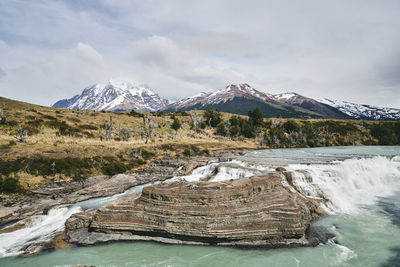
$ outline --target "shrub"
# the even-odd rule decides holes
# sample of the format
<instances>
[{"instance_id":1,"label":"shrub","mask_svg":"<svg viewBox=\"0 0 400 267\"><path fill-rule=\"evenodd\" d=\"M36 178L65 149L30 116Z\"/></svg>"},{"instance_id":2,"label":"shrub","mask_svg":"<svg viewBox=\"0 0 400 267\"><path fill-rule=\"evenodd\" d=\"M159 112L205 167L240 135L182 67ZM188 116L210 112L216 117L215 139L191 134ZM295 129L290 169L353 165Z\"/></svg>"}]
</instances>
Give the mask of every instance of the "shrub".
<instances>
[{"instance_id":1,"label":"shrub","mask_svg":"<svg viewBox=\"0 0 400 267\"><path fill-rule=\"evenodd\" d=\"M17 145L16 141L13 140L9 141L8 147L9 146L13 146Z\"/></svg>"},{"instance_id":2,"label":"shrub","mask_svg":"<svg viewBox=\"0 0 400 267\"><path fill-rule=\"evenodd\" d=\"M379 140L379 145L395 145L399 143L400 141L396 135L396 130L395 124L387 123L381 122L383 123L376 124L372 126L370 131L372 136L377 139ZM398 122L397 126L400 125Z\"/></svg>"},{"instance_id":3,"label":"shrub","mask_svg":"<svg viewBox=\"0 0 400 267\"><path fill-rule=\"evenodd\" d=\"M132 109L129 113L129 116L139 117L143 117L143 114L139 112L136 112L136 111Z\"/></svg>"},{"instance_id":4,"label":"shrub","mask_svg":"<svg viewBox=\"0 0 400 267\"><path fill-rule=\"evenodd\" d=\"M143 159L148 160L152 158L156 155L155 152L143 149L141 150L139 151L141 152L139 152Z\"/></svg>"},{"instance_id":5,"label":"shrub","mask_svg":"<svg viewBox=\"0 0 400 267\"><path fill-rule=\"evenodd\" d=\"M108 162L103 168L103 173L111 176L117 174L126 172L128 169L128 168L124 163L114 160L115 161Z\"/></svg>"},{"instance_id":6,"label":"shrub","mask_svg":"<svg viewBox=\"0 0 400 267\"><path fill-rule=\"evenodd\" d=\"M212 127L216 127L222 120L222 116L220 111L218 109L216 110L212 110L208 109L210 110L206 110L203 115L204 122L208 125Z\"/></svg>"},{"instance_id":7,"label":"shrub","mask_svg":"<svg viewBox=\"0 0 400 267\"><path fill-rule=\"evenodd\" d=\"M216 134L222 136L227 136L228 134L228 132L226 128L224 123L222 122L218 124L215 131Z\"/></svg>"},{"instance_id":8,"label":"shrub","mask_svg":"<svg viewBox=\"0 0 400 267\"><path fill-rule=\"evenodd\" d=\"M248 114L250 122L256 127L260 127L263 123L263 116L259 108L254 108L256 109L250 110L249 109Z\"/></svg>"},{"instance_id":9,"label":"shrub","mask_svg":"<svg viewBox=\"0 0 400 267\"><path fill-rule=\"evenodd\" d=\"M87 124L84 124L77 126L82 129L89 130L98 130L98 127L94 125Z\"/></svg>"},{"instance_id":10,"label":"shrub","mask_svg":"<svg viewBox=\"0 0 400 267\"><path fill-rule=\"evenodd\" d=\"M179 118L173 117L173 122L171 126L171 128L177 132L181 127L181 122L177 119Z\"/></svg>"},{"instance_id":11,"label":"shrub","mask_svg":"<svg viewBox=\"0 0 400 267\"><path fill-rule=\"evenodd\" d=\"M22 191L22 188L19 183L18 179L14 178L7 178L4 180L0 179L0 192L9 193L18 193Z\"/></svg>"},{"instance_id":12,"label":"shrub","mask_svg":"<svg viewBox=\"0 0 400 267\"><path fill-rule=\"evenodd\" d=\"M292 120L290 120L286 121L283 125L283 127L286 133L288 133L293 132L298 130L299 128L296 122Z\"/></svg>"},{"instance_id":13,"label":"shrub","mask_svg":"<svg viewBox=\"0 0 400 267\"><path fill-rule=\"evenodd\" d=\"M139 158L135 160L135 163L139 165L143 165L147 163L147 161L141 158Z\"/></svg>"},{"instance_id":14,"label":"shrub","mask_svg":"<svg viewBox=\"0 0 400 267\"><path fill-rule=\"evenodd\" d=\"M191 152L189 148L185 148L183 152L182 153L184 156L189 157L191 156Z\"/></svg>"}]
</instances>

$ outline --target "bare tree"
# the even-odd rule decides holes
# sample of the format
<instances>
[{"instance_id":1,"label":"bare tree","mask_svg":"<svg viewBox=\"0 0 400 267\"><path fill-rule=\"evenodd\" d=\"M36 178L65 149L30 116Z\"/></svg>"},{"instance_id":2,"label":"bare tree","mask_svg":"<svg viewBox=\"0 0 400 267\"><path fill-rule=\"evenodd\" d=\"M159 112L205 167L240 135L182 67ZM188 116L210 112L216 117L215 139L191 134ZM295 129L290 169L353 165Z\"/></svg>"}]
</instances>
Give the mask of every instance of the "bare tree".
<instances>
[{"instance_id":1,"label":"bare tree","mask_svg":"<svg viewBox=\"0 0 400 267\"><path fill-rule=\"evenodd\" d=\"M22 129L22 128L20 125L17 131L17 133L15 137L16 138L18 142L25 144L27 141L27 137L28 131L26 129Z\"/></svg>"},{"instance_id":2,"label":"bare tree","mask_svg":"<svg viewBox=\"0 0 400 267\"><path fill-rule=\"evenodd\" d=\"M119 123L119 138L123 141L128 141L130 137L130 130L127 128L121 127L121 123Z\"/></svg>"},{"instance_id":3,"label":"bare tree","mask_svg":"<svg viewBox=\"0 0 400 267\"><path fill-rule=\"evenodd\" d=\"M141 135L142 139L146 139L145 140L146 145L150 139L151 141L152 135L153 137L154 130L157 126L156 122L155 121L151 119L151 117L146 114L144 114L142 118L143 118L143 123L141 129Z\"/></svg>"},{"instance_id":4,"label":"bare tree","mask_svg":"<svg viewBox=\"0 0 400 267\"><path fill-rule=\"evenodd\" d=\"M191 111L190 113L191 121L192 119L193 129L196 135L199 131L200 123L201 123L201 119L199 117L198 113L195 111Z\"/></svg>"},{"instance_id":5,"label":"bare tree","mask_svg":"<svg viewBox=\"0 0 400 267\"><path fill-rule=\"evenodd\" d=\"M0 108L0 124L6 123L5 122L5 118L4 114L3 109Z\"/></svg>"},{"instance_id":6,"label":"bare tree","mask_svg":"<svg viewBox=\"0 0 400 267\"><path fill-rule=\"evenodd\" d=\"M103 125L105 133L104 134L104 139L105 141L109 141L111 140L112 132L112 115L110 115L109 123L106 122L106 120L104 120L104 124Z\"/></svg>"}]
</instances>

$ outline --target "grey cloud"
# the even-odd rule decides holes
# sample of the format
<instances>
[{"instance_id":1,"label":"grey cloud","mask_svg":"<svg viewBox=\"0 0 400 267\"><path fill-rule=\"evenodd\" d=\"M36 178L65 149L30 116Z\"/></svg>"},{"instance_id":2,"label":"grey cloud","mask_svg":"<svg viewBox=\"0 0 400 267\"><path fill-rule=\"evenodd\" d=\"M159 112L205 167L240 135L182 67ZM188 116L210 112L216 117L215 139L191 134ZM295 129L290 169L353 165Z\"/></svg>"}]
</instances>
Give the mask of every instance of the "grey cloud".
<instances>
[{"instance_id":1,"label":"grey cloud","mask_svg":"<svg viewBox=\"0 0 400 267\"><path fill-rule=\"evenodd\" d=\"M243 76L241 73L234 70L214 63L203 58L194 50L190 50L180 46L168 38L157 36L152 36L152 37L139 41L134 45L133 52L133 58L136 63L138 62L142 65L148 66L152 69L160 72L180 79L184 82L192 83L204 86L204 89L217 88L224 86L227 82L243 80Z\"/></svg>"},{"instance_id":2,"label":"grey cloud","mask_svg":"<svg viewBox=\"0 0 400 267\"><path fill-rule=\"evenodd\" d=\"M6 76L6 72L0 67L0 79L5 76Z\"/></svg>"},{"instance_id":3,"label":"grey cloud","mask_svg":"<svg viewBox=\"0 0 400 267\"><path fill-rule=\"evenodd\" d=\"M100 0L95 2L53 1L0 1L0 62L7 71L7 79L2 78L0 90L7 88L3 95L48 105L35 91L45 92L55 101L57 97L64 97L72 95L85 86L96 81L103 81L115 76L125 76L149 84L166 97L183 97L205 90L218 89L229 83L248 82L260 90L272 92L293 91L312 97L325 97L379 105L400 107L399 55L400 39L400 4L397 0L379 1L367 0L333 1L307 0L303 1L275 0L219 0L190 1L184 0L122 1Z\"/></svg>"}]
</instances>

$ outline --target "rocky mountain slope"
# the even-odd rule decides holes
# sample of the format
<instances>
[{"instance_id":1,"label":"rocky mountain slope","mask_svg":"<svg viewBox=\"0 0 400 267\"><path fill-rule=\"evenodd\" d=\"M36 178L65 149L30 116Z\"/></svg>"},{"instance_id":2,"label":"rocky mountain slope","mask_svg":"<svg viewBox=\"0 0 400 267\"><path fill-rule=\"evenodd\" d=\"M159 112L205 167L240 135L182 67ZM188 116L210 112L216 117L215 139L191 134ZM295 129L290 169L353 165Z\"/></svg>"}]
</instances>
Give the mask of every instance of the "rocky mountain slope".
<instances>
[{"instance_id":1,"label":"rocky mountain slope","mask_svg":"<svg viewBox=\"0 0 400 267\"><path fill-rule=\"evenodd\" d=\"M400 109L388 108L384 108L368 105L357 104L344 101L339 101L326 99L318 100L303 96L293 92L277 94L269 94L258 91L247 84L240 84L236 85L230 85L220 90L213 92L204 92L195 96L178 101L169 105L164 108L165 111L190 110L197 109L218 109L222 111L227 112L246 115L248 111L258 107L265 117L276 117L281 116L295 118L325 118L348 119L387 120L400 120Z\"/></svg>"},{"instance_id":2,"label":"rocky mountain slope","mask_svg":"<svg viewBox=\"0 0 400 267\"><path fill-rule=\"evenodd\" d=\"M379 120L400 120L400 109L390 108L385 108L362 104L357 104L345 101L332 100L324 98L318 101L324 104L328 105L337 109L351 117L356 119Z\"/></svg>"},{"instance_id":3,"label":"rocky mountain slope","mask_svg":"<svg viewBox=\"0 0 400 267\"><path fill-rule=\"evenodd\" d=\"M247 115L247 111L258 107L265 117L275 117L282 116L289 117L312 118L319 118L324 116L313 111L305 109L299 106L285 103L275 99L273 95L260 92L253 88L247 84L239 84L237 85L230 85L220 90L209 93L204 93L170 104L163 109L166 111L188 110L199 109L218 109L222 111L227 112Z\"/></svg>"},{"instance_id":4,"label":"rocky mountain slope","mask_svg":"<svg viewBox=\"0 0 400 267\"><path fill-rule=\"evenodd\" d=\"M139 111L156 111L163 108L168 104L167 100L163 99L146 85L136 85L130 82L110 80L107 84L96 84L84 89L82 93L71 98L58 101L52 106L57 108L78 109L87 109L98 110L117 111L131 110L133 109Z\"/></svg>"},{"instance_id":5,"label":"rocky mountain slope","mask_svg":"<svg viewBox=\"0 0 400 267\"><path fill-rule=\"evenodd\" d=\"M283 102L287 104L293 105L315 112L329 118L339 118L348 119L352 117L350 114L345 113L333 106L318 101L311 98L306 97L293 92L289 92L291 93L286 93L276 94L272 96L275 100Z\"/></svg>"}]
</instances>

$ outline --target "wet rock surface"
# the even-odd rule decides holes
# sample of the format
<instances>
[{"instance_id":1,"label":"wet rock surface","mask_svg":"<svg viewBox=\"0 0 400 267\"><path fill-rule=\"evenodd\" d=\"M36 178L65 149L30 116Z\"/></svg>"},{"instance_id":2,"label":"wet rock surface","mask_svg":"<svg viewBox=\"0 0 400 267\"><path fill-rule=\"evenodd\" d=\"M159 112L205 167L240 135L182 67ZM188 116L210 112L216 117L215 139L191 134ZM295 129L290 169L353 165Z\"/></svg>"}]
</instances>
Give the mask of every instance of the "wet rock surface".
<instances>
[{"instance_id":1,"label":"wet rock surface","mask_svg":"<svg viewBox=\"0 0 400 267\"><path fill-rule=\"evenodd\" d=\"M90 214L75 214L66 222L66 233L71 243L78 245L90 245L103 242L133 240L145 240L176 244L216 245L246 247L291 247L313 245L306 239L306 232L313 218L312 213L317 206L281 181L286 178L280 172L272 172L267 175L220 182L185 182L167 183L145 187L140 195L129 195L112 202ZM85 222L75 223L81 220Z\"/></svg>"}]
</instances>

